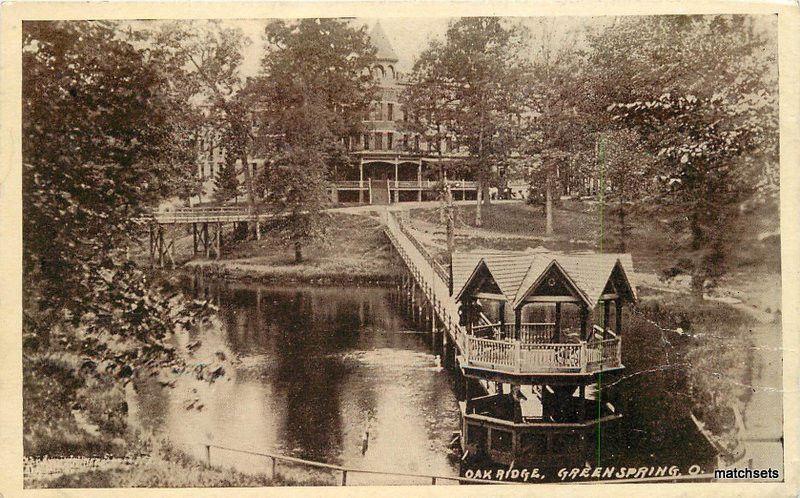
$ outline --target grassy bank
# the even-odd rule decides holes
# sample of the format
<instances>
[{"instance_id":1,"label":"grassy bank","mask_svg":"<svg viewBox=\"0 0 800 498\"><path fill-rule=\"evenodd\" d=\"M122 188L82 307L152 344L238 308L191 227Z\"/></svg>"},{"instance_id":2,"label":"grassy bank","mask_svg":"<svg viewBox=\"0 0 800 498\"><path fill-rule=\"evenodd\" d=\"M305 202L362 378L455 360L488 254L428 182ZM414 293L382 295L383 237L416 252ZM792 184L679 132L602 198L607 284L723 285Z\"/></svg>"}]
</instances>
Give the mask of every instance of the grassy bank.
<instances>
[{"instance_id":1,"label":"grassy bank","mask_svg":"<svg viewBox=\"0 0 800 498\"><path fill-rule=\"evenodd\" d=\"M196 259L188 262L188 268L202 267L208 272L224 278L273 283L300 282L322 284L349 283L371 283L385 281L394 277L395 271L391 258L390 247L379 221L366 216L338 213L331 213L325 239L310 244L303 248L304 262L294 263L294 250L267 227L261 240L247 240L229 241L220 260Z\"/></svg>"},{"instance_id":2,"label":"grassy bank","mask_svg":"<svg viewBox=\"0 0 800 498\"><path fill-rule=\"evenodd\" d=\"M213 466L197 460L167 444L162 444L147 456L131 460L129 463L113 468L100 468L63 474L53 478L31 477L25 476L24 488L123 488L146 487L150 488L165 487L183 488L188 487L250 487L273 486L309 486L330 484L329 480L321 478L308 478L298 479L282 476L278 472L274 478L266 474L248 474L225 468ZM40 465L49 465L43 461Z\"/></svg>"}]
</instances>

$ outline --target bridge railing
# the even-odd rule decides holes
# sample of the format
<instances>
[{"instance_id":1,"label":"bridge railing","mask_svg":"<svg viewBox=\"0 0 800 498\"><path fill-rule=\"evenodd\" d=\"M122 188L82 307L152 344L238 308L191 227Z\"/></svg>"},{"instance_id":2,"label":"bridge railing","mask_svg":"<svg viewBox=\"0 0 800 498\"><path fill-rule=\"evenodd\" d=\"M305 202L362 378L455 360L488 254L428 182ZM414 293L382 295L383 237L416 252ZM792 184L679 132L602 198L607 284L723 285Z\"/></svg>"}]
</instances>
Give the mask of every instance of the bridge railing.
<instances>
[{"instance_id":1,"label":"bridge railing","mask_svg":"<svg viewBox=\"0 0 800 498\"><path fill-rule=\"evenodd\" d=\"M410 232L403 222L392 213L389 213L389 218L395 223L397 227L409 240L413 244L423 257L445 284L449 287L450 275L448 269L437 260Z\"/></svg>"},{"instance_id":2,"label":"bridge railing","mask_svg":"<svg viewBox=\"0 0 800 498\"><path fill-rule=\"evenodd\" d=\"M201 206L199 207L182 207L150 211L144 215L141 219L146 220L151 220L161 223L181 223L204 222L230 222L247 221L253 219L254 215L249 206ZM265 208L260 208L258 215L259 219L271 218L273 215L267 212Z\"/></svg>"}]
</instances>

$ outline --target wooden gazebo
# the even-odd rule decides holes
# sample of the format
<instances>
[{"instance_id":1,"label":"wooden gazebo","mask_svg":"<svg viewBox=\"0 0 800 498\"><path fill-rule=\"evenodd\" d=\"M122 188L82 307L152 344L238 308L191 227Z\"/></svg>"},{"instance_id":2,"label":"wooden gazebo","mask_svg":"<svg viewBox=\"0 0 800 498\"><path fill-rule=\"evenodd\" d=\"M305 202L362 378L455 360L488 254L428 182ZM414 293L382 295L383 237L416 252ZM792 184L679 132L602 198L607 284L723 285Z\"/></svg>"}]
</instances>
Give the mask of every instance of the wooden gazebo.
<instances>
[{"instance_id":1,"label":"wooden gazebo","mask_svg":"<svg viewBox=\"0 0 800 498\"><path fill-rule=\"evenodd\" d=\"M464 357L466 364L477 366L489 362L489 369L530 375L560 373L591 374L601 370L621 367L621 340L624 304L637 300L636 292L628 277L631 271L631 257L627 254L568 254L540 251L533 253L487 253L472 261L471 270L459 285L455 298L460 306L462 323L468 331ZM526 315L533 316L533 320L522 320ZM461 259L463 274L465 261Z\"/></svg>"}]
</instances>

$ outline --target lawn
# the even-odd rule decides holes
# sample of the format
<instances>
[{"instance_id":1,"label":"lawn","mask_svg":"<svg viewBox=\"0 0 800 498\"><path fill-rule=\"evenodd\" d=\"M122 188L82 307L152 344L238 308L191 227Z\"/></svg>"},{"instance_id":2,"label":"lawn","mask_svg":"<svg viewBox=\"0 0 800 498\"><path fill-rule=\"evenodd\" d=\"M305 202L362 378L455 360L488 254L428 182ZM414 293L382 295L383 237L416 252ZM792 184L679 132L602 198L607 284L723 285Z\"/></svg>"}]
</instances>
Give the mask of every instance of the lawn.
<instances>
[{"instance_id":1,"label":"lawn","mask_svg":"<svg viewBox=\"0 0 800 498\"><path fill-rule=\"evenodd\" d=\"M220 261L198 259L189 265L199 265L222 271L230 276L250 278L255 280L315 282L319 283L344 282L372 282L385 280L393 276L394 271L389 244L379 220L366 216L338 213L331 213L326 228L325 238L303 247L304 262L297 264L294 260L294 250L276 233L272 233L269 226L265 227L261 240L230 240L223 249L223 255Z\"/></svg>"}]
</instances>

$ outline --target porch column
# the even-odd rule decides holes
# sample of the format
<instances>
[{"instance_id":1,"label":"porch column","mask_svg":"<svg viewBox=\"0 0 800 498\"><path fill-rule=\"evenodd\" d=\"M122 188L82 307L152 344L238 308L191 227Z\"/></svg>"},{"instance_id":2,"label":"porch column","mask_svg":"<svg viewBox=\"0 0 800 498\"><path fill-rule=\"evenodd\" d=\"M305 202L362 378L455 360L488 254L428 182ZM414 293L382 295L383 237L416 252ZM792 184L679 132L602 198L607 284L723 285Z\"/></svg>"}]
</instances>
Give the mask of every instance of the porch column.
<instances>
[{"instance_id":1,"label":"porch column","mask_svg":"<svg viewBox=\"0 0 800 498\"><path fill-rule=\"evenodd\" d=\"M399 157L395 157L394 165L395 169L395 183L394 188L395 186L394 195L394 202L397 203L399 202L399 189L398 185L399 177Z\"/></svg>"},{"instance_id":2,"label":"porch column","mask_svg":"<svg viewBox=\"0 0 800 498\"><path fill-rule=\"evenodd\" d=\"M521 321L522 309L524 305L522 305L514 310L515 314L515 323L514 338L518 341L520 337Z\"/></svg>"},{"instance_id":3,"label":"porch column","mask_svg":"<svg viewBox=\"0 0 800 498\"><path fill-rule=\"evenodd\" d=\"M615 300L615 314L616 332L619 337L622 331L622 301L620 297Z\"/></svg>"},{"instance_id":4,"label":"porch column","mask_svg":"<svg viewBox=\"0 0 800 498\"><path fill-rule=\"evenodd\" d=\"M610 310L609 305L609 300L603 300L603 328L602 339L604 340L606 339L607 331L609 324L609 314Z\"/></svg>"},{"instance_id":5,"label":"porch column","mask_svg":"<svg viewBox=\"0 0 800 498\"><path fill-rule=\"evenodd\" d=\"M362 204L364 199L363 198L363 158L360 158L359 163L359 204Z\"/></svg>"},{"instance_id":6,"label":"porch column","mask_svg":"<svg viewBox=\"0 0 800 498\"><path fill-rule=\"evenodd\" d=\"M422 178L421 174L422 166L422 159L420 159L418 165L418 187L417 198L418 202L422 202L422 183L421 185Z\"/></svg>"},{"instance_id":7,"label":"porch column","mask_svg":"<svg viewBox=\"0 0 800 498\"><path fill-rule=\"evenodd\" d=\"M557 302L555 305L555 319L554 342L560 342L561 334L561 303Z\"/></svg>"}]
</instances>

